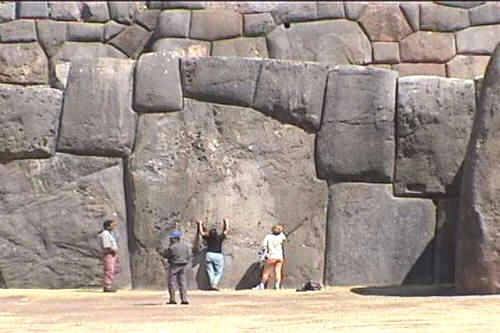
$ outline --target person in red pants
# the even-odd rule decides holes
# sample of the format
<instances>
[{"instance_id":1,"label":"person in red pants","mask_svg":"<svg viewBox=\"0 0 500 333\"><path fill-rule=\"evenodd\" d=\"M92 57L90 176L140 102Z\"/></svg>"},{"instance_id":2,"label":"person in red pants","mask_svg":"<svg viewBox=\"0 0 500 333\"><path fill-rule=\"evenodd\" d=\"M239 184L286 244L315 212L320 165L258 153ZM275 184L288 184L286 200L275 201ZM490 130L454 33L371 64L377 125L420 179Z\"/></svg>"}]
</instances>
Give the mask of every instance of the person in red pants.
<instances>
[{"instance_id":1,"label":"person in red pants","mask_svg":"<svg viewBox=\"0 0 500 333\"><path fill-rule=\"evenodd\" d=\"M117 270L118 261L118 257L117 253L118 249L116 240L113 234L113 230L116 228L117 224L114 220L106 220L103 224L103 228L104 228L100 234L102 251L103 251L103 292L115 292L117 288L112 288L113 280Z\"/></svg>"}]
</instances>

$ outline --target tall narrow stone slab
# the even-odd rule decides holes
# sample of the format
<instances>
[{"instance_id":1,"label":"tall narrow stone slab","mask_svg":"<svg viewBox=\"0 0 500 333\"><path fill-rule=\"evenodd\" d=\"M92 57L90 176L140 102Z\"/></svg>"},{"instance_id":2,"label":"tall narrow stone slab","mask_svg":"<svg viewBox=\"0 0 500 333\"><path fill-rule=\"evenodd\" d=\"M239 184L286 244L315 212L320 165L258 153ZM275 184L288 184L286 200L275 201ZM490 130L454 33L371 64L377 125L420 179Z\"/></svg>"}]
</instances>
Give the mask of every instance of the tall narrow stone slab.
<instances>
[{"instance_id":1,"label":"tall narrow stone slab","mask_svg":"<svg viewBox=\"0 0 500 333\"><path fill-rule=\"evenodd\" d=\"M465 162L460 204L460 219L457 231L457 246L455 279L457 290L469 293L500 293L500 220L498 214L500 202L500 189L499 164L500 160L498 142L500 142L500 123L497 116L500 111L500 46L497 46L488 66L482 85L481 94Z\"/></svg>"},{"instance_id":2,"label":"tall narrow stone slab","mask_svg":"<svg viewBox=\"0 0 500 333\"><path fill-rule=\"evenodd\" d=\"M475 88L473 80L465 80L424 76L412 76L398 79L397 124L397 151L395 171L395 194L400 195L446 195L458 196L461 178L460 169L464 159L471 130L475 109Z\"/></svg>"},{"instance_id":3,"label":"tall narrow stone slab","mask_svg":"<svg viewBox=\"0 0 500 333\"><path fill-rule=\"evenodd\" d=\"M340 66L328 73L328 82L326 90L322 124L317 138L316 153L318 176L322 179L351 181L390 182L393 176L394 158L394 126L393 121L395 112L396 84L397 72L373 68L365 68L358 66Z\"/></svg>"},{"instance_id":4,"label":"tall narrow stone slab","mask_svg":"<svg viewBox=\"0 0 500 333\"><path fill-rule=\"evenodd\" d=\"M91 59L83 59L73 62L71 66L64 101L61 130L57 150L80 154L108 156L127 156L131 152L134 142L136 115L132 108L132 97L134 61L124 59L95 58Z\"/></svg>"},{"instance_id":5,"label":"tall narrow stone slab","mask_svg":"<svg viewBox=\"0 0 500 333\"><path fill-rule=\"evenodd\" d=\"M119 274L117 278L118 285L124 288L131 287L123 181L123 167L120 159L81 157L64 154L57 154L51 159L14 161L0 165L0 176L2 180L0 184L0 217L3 222L0 226L0 269L2 276L2 288L67 288L100 287L102 282L102 268L100 243L97 235L105 218L112 217L119 222L117 230L120 264Z\"/></svg>"},{"instance_id":6,"label":"tall narrow stone slab","mask_svg":"<svg viewBox=\"0 0 500 333\"><path fill-rule=\"evenodd\" d=\"M17 85L4 84L0 84L0 160L20 158L28 158L47 157L53 154L55 150L60 114L63 96L61 91L47 87L25 87Z\"/></svg>"},{"instance_id":7,"label":"tall narrow stone slab","mask_svg":"<svg viewBox=\"0 0 500 333\"><path fill-rule=\"evenodd\" d=\"M327 71L327 67L323 65L309 62L296 62L280 60L263 60L262 67L258 80L254 99L252 104L252 108L256 109L281 121L295 125L312 132L317 132L320 126L323 102L323 96L326 83Z\"/></svg>"},{"instance_id":8,"label":"tall narrow stone slab","mask_svg":"<svg viewBox=\"0 0 500 333\"><path fill-rule=\"evenodd\" d=\"M252 58L222 57L208 57L204 58L191 58L181 59L181 70L183 90L186 97L209 102L242 106L249 106L252 102L260 66L260 61Z\"/></svg>"},{"instance_id":9,"label":"tall narrow stone slab","mask_svg":"<svg viewBox=\"0 0 500 333\"><path fill-rule=\"evenodd\" d=\"M427 199L410 199L396 198L392 196L392 186L388 184L339 183L330 185L329 192L325 281L328 285L379 285L402 284L430 284L433 280L433 241L435 226L435 207L432 201Z\"/></svg>"},{"instance_id":10,"label":"tall narrow stone slab","mask_svg":"<svg viewBox=\"0 0 500 333\"><path fill-rule=\"evenodd\" d=\"M183 112L140 115L137 144L128 164L131 199L134 208L132 229L134 236L131 260L136 288L158 288L164 284L165 273L156 248L168 242L167 235L172 228L182 229L188 243L199 249L195 239L196 219L204 220L207 227L221 228L222 218L227 217L231 220L230 237L224 244L225 269L221 284L225 288L251 288L245 281L259 279L258 275L247 276L256 264L256 254L264 237L274 223L282 222L290 233L286 247L285 286L294 288L305 279L321 280L323 275L324 249L324 235L327 191L326 184L315 178L313 150L314 136L296 127L285 125L254 110L237 107L201 103L186 99ZM191 288L205 287L206 273L199 264L203 259L203 253L198 252L188 268L188 283Z\"/></svg>"}]
</instances>

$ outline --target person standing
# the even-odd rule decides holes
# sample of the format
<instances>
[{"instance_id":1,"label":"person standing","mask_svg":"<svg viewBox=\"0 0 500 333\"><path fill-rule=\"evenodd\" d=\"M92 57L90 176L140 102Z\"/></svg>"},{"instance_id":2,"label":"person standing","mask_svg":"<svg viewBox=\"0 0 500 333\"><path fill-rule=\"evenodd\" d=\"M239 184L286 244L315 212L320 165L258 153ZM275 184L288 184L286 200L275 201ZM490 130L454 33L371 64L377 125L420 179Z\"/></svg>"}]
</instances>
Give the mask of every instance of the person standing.
<instances>
[{"instance_id":1,"label":"person standing","mask_svg":"<svg viewBox=\"0 0 500 333\"><path fill-rule=\"evenodd\" d=\"M185 305L189 304L187 297L187 288L185 271L191 256L191 252L189 247L185 242L181 241L182 233L178 230L172 230L169 236L170 240L170 246L164 251L159 253L168 260L169 267L168 270L168 286L169 300L166 304L177 304L175 296L175 284L177 283L180 294L181 304Z\"/></svg>"},{"instance_id":2,"label":"person standing","mask_svg":"<svg viewBox=\"0 0 500 333\"><path fill-rule=\"evenodd\" d=\"M275 281L275 289L281 289L282 269L284 261L283 243L287 239L283 232L284 228L282 224L276 224L271 229L272 233L265 236L265 237L262 243L263 251L266 255L266 260L260 283L253 289L261 290L265 289L266 284L270 276L274 271Z\"/></svg>"},{"instance_id":3,"label":"person standing","mask_svg":"<svg viewBox=\"0 0 500 333\"><path fill-rule=\"evenodd\" d=\"M206 269L210 284L212 290L219 291L218 284L222 276L224 267L224 257L222 251L222 247L223 241L227 238L228 230L228 219L224 218L223 221L223 226L222 233L218 234L216 229L214 228L206 232L203 226L202 221L198 221L198 231L204 240L207 246L207 250L205 258Z\"/></svg>"},{"instance_id":4,"label":"person standing","mask_svg":"<svg viewBox=\"0 0 500 333\"><path fill-rule=\"evenodd\" d=\"M99 235L101 239L102 254L103 266L103 292L116 292L116 288L112 288L112 284L117 270L118 258L118 248L116 240L112 231L116 228L117 224L114 220L106 220L103 224L103 229Z\"/></svg>"}]
</instances>

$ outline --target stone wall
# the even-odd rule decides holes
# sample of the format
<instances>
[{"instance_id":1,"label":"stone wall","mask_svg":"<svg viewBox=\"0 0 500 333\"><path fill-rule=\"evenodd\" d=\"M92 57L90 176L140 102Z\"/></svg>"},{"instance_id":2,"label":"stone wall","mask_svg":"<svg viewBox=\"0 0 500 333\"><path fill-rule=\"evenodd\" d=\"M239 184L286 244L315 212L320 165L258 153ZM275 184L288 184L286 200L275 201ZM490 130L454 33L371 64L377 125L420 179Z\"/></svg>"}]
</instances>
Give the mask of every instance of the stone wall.
<instances>
[{"instance_id":1,"label":"stone wall","mask_svg":"<svg viewBox=\"0 0 500 333\"><path fill-rule=\"evenodd\" d=\"M310 277L331 284L445 283L453 281L456 219L462 166L476 108L475 100L480 80L471 80L483 74L490 55L500 38L500 8L495 2L384 3L344 2L263 3L255 2L4 2L0 3L0 170L0 217L0 287L76 287L100 285L99 247L96 235L105 217L114 216L121 222L118 232L121 251L121 286L154 289L164 286L164 265L156 249L165 244L167 231L179 227L192 245L196 257L189 271L190 288L206 287L199 241L195 236L195 219L204 219L208 226L219 226L223 217L231 217L231 237L225 245L226 270L221 286L244 289L257 281L259 268L255 261L260 241L274 223L282 222L291 233L286 250L285 285L292 288Z\"/></svg>"}]
</instances>

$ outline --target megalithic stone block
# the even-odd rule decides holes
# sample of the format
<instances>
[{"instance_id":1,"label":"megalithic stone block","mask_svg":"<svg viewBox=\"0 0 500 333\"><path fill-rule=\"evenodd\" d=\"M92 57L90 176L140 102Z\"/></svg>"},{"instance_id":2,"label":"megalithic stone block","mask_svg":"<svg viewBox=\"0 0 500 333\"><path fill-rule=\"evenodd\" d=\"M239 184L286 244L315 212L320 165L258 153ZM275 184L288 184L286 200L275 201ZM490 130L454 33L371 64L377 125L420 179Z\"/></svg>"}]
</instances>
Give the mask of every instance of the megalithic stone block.
<instances>
[{"instance_id":1,"label":"megalithic stone block","mask_svg":"<svg viewBox=\"0 0 500 333\"><path fill-rule=\"evenodd\" d=\"M500 137L500 120L498 116L500 112L500 43L491 58L483 81L479 103L465 161L460 201L460 218L457 233L456 267L455 276L456 287L459 291L467 293L500 293L500 218L498 214L500 206L500 163L499 147Z\"/></svg>"},{"instance_id":2,"label":"megalithic stone block","mask_svg":"<svg viewBox=\"0 0 500 333\"><path fill-rule=\"evenodd\" d=\"M134 61L126 59L98 58L82 59L73 62L70 69L64 101L61 129L58 145L58 150L72 153L105 156L127 156L131 152L134 141L136 120L137 116L132 107L132 100Z\"/></svg>"}]
</instances>

